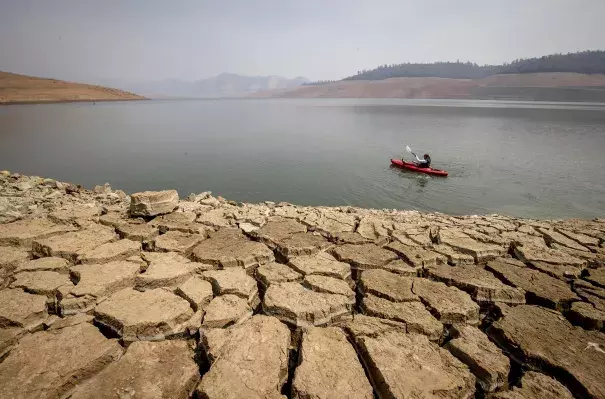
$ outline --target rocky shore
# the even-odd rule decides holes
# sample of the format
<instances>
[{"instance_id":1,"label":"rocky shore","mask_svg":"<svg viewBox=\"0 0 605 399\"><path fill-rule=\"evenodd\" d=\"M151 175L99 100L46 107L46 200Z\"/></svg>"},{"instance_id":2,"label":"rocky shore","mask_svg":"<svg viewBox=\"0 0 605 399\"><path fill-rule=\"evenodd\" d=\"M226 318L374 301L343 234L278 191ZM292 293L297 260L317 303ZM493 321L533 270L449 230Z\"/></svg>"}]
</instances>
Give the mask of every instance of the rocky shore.
<instances>
[{"instance_id":1,"label":"rocky shore","mask_svg":"<svg viewBox=\"0 0 605 399\"><path fill-rule=\"evenodd\" d=\"M0 171L0 397L5 398L449 398L605 398L605 219L540 221L494 215L461 217L406 211L297 206L284 203L242 204L203 193L180 199L175 190L128 194L105 185L90 190L54 180Z\"/></svg>"}]
</instances>

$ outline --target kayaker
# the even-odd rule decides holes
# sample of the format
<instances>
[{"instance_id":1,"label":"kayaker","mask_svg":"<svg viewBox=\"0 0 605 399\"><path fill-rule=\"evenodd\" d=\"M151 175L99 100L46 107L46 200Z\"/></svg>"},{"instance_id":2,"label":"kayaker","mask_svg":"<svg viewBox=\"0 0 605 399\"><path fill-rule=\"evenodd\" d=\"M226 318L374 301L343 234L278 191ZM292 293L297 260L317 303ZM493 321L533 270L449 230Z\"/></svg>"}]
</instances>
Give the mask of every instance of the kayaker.
<instances>
[{"instance_id":1,"label":"kayaker","mask_svg":"<svg viewBox=\"0 0 605 399\"><path fill-rule=\"evenodd\" d=\"M429 154L424 154L423 159L418 158L418 157L415 153L411 153L416 157L417 160L418 161L413 163L418 167L423 168L429 168L431 163L431 159Z\"/></svg>"}]
</instances>

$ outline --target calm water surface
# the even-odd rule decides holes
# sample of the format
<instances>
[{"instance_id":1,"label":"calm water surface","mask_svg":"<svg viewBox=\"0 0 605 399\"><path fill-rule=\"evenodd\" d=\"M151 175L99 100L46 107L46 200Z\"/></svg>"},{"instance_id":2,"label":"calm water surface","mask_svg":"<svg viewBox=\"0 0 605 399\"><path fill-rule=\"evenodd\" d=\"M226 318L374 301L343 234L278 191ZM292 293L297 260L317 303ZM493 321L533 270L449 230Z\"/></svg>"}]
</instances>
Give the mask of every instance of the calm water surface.
<instances>
[{"instance_id":1,"label":"calm water surface","mask_svg":"<svg viewBox=\"0 0 605 399\"><path fill-rule=\"evenodd\" d=\"M383 208L413 209L459 214L501 213L515 216L544 218L605 216L605 105L423 100L251 100L183 100L85 104L18 105L0 107L0 168L80 183L89 187L106 182L128 192L150 189L176 188L182 196L207 190L230 199L255 202L267 200L313 205L349 205ZM435 167L449 170L449 178L430 177L390 168L390 157L409 157L405 150L407 144L419 153L430 152Z\"/></svg>"}]
</instances>

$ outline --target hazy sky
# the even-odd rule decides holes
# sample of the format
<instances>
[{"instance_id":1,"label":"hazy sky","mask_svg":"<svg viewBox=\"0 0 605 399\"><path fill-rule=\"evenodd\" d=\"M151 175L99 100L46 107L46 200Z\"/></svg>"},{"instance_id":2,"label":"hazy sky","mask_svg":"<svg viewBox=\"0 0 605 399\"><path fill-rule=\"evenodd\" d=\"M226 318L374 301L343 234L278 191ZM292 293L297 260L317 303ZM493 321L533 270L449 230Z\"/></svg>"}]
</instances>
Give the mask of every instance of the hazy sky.
<instances>
[{"instance_id":1,"label":"hazy sky","mask_svg":"<svg viewBox=\"0 0 605 399\"><path fill-rule=\"evenodd\" d=\"M209 77L224 72L257 75L305 76L311 79L338 79L378 65L410 61L469 60L479 63L499 63L517 58L588 49L605 49L605 0L230 0L0 0L0 70L73 80L116 79L133 80L175 78L191 80Z\"/></svg>"}]
</instances>

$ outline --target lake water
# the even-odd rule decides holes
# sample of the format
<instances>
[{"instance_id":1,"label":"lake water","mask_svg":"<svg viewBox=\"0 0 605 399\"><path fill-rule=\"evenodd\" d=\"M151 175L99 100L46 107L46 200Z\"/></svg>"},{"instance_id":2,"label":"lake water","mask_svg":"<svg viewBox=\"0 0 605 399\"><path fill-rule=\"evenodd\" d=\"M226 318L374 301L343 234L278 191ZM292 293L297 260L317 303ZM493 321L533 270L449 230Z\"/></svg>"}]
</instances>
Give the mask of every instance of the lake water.
<instances>
[{"instance_id":1,"label":"lake water","mask_svg":"<svg viewBox=\"0 0 605 399\"><path fill-rule=\"evenodd\" d=\"M452 214L481 214L498 213L523 217L549 218L605 216L605 104L567 104L424 100L243 99L239 100L173 100L90 104L86 103L0 106L0 169L79 183L89 187L106 182L127 192L174 188L183 196L207 190L237 201L283 201L308 205L340 205L437 211ZM447 178L431 177L391 168L389 158L411 156L404 151L407 144L420 154L430 152L434 167L450 171Z\"/></svg>"}]
</instances>

